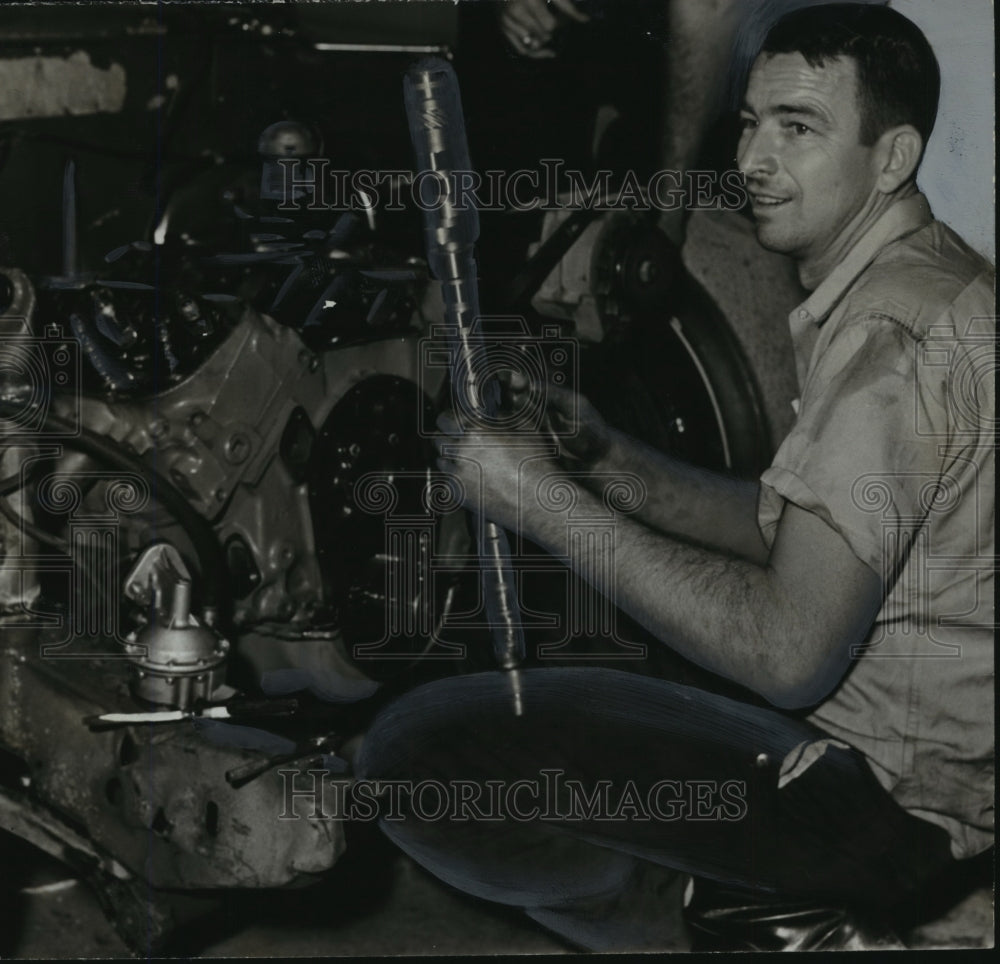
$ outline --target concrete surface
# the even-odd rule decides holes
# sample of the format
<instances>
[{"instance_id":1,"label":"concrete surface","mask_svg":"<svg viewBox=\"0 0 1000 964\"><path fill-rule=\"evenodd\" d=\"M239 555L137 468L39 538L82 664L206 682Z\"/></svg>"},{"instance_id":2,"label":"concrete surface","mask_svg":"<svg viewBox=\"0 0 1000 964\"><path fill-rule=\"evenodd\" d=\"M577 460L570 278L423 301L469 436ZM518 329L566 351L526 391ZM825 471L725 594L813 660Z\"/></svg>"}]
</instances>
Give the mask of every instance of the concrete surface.
<instances>
[{"instance_id":1,"label":"concrete surface","mask_svg":"<svg viewBox=\"0 0 1000 964\"><path fill-rule=\"evenodd\" d=\"M270 958L427 955L563 954L574 949L516 911L457 894L381 841L370 846L366 859L345 860L324 884L304 890L249 894L228 900L212 913L213 929L191 928L191 942L181 953L198 957ZM0 936L0 957L27 959L126 958L133 956L102 912L95 895L60 864L6 836L0 852L3 861L2 900L5 921ZM993 947L993 913L991 888L979 886L932 922L907 936L907 946L916 949Z\"/></svg>"}]
</instances>

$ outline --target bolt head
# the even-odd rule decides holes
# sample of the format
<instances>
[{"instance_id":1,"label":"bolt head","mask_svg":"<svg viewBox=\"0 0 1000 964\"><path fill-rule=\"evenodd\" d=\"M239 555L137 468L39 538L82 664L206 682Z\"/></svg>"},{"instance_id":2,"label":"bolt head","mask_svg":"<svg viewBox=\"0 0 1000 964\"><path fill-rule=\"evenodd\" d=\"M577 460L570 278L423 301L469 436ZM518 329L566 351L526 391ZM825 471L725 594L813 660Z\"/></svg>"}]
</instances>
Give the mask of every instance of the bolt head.
<instances>
[{"instance_id":1,"label":"bolt head","mask_svg":"<svg viewBox=\"0 0 1000 964\"><path fill-rule=\"evenodd\" d=\"M234 464L240 464L248 458L251 448L249 440L243 435L239 433L234 433L227 441L225 448L225 453L228 460Z\"/></svg>"}]
</instances>

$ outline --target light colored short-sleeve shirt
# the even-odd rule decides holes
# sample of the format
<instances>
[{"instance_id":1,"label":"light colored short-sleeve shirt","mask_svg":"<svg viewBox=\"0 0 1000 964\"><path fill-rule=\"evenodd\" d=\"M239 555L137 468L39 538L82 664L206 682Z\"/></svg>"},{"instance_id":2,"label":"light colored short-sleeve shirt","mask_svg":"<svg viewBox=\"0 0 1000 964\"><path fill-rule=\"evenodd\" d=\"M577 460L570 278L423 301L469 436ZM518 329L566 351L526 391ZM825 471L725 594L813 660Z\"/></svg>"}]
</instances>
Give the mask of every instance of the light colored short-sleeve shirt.
<instances>
[{"instance_id":1,"label":"light colored short-sleeve shirt","mask_svg":"<svg viewBox=\"0 0 1000 964\"><path fill-rule=\"evenodd\" d=\"M866 643L856 649L850 670L832 694L809 715L814 723L863 752L880 781L903 807L949 831L956 857L972 856L993 841L994 747L993 637L995 366L994 274L991 266L932 216L922 194L895 203L790 318L801 389L797 421L762 478L758 523L770 545L786 500L820 516L844 538L858 558L881 576L886 595Z\"/></svg>"}]
</instances>

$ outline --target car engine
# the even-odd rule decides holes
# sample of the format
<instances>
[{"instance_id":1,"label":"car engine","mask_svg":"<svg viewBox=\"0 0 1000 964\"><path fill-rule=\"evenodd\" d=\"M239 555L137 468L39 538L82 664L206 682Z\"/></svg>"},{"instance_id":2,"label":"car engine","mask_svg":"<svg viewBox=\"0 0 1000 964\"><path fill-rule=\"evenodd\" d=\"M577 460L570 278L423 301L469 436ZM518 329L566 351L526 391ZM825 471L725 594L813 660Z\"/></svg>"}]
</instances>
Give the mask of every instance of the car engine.
<instances>
[{"instance_id":1,"label":"car engine","mask_svg":"<svg viewBox=\"0 0 1000 964\"><path fill-rule=\"evenodd\" d=\"M117 106L78 107L65 80L44 106L0 121L1 192L20 213L21 237L6 226L0 255L0 796L5 828L68 864L93 884L123 937L136 949L161 949L186 918L177 894L303 885L329 870L345 852L345 827L338 820L278 819L290 806L282 765L322 771L327 782L350 783L352 749L377 707L426 678L492 665L469 518L435 474L432 440L436 416L452 405L442 294L421 239L419 212L387 210L363 191L318 205L325 164L344 167L352 157L315 119L341 109L304 85L337 81L342 102L358 58L385 125L353 156L412 178L399 78L413 51L323 53L322 37L286 14L232 6L197 21L182 8L158 19L139 8L106 11L87 24L29 16L6 25L18 56L104 71L105 96L114 100L115 45L125 36L140 61L167 38L178 38L158 79ZM648 223L633 216L568 211L533 221L512 270L484 270L483 304L497 318L493 349L582 388L618 425L696 463L746 476L766 465L776 432L747 356L720 309ZM547 645L556 659L608 657L590 623L566 625L568 570L528 544L514 552L530 654ZM239 58L259 73L278 63L285 87L261 80L260 104L240 99ZM16 194L27 181L47 192L36 213ZM365 137L354 116L336 129L343 139ZM630 646L645 645L638 627L624 627ZM142 113L133 148L126 129ZM149 148L150 117L161 125Z\"/></svg>"}]
</instances>

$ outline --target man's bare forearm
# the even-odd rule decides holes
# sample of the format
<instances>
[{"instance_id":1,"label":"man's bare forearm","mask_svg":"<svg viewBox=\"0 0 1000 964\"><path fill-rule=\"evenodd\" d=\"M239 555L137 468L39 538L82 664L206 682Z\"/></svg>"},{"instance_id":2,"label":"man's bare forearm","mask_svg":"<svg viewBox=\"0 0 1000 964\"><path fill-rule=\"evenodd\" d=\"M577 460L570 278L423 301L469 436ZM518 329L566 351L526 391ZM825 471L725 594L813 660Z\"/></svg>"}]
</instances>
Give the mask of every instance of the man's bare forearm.
<instances>
[{"instance_id":1,"label":"man's bare forearm","mask_svg":"<svg viewBox=\"0 0 1000 964\"><path fill-rule=\"evenodd\" d=\"M722 103L733 39L737 27L738 0L666 0L670 42L665 54L665 98L661 135L660 160L663 168L684 171L696 164L706 129L719 112Z\"/></svg>"},{"instance_id":2,"label":"man's bare forearm","mask_svg":"<svg viewBox=\"0 0 1000 964\"><path fill-rule=\"evenodd\" d=\"M779 706L791 708L808 705L823 697L846 670L847 650L843 647L816 644L821 631L812 624L811 615L794 604L770 565L724 556L709 550L679 542L621 515L616 519L614 565L595 553L570 553L567 538L570 510L586 516L588 501L597 497L579 489L574 509L558 512L536 509L525 520L524 533L556 557L561 557L584 579L668 646L698 665L749 688Z\"/></svg>"},{"instance_id":3,"label":"man's bare forearm","mask_svg":"<svg viewBox=\"0 0 1000 964\"><path fill-rule=\"evenodd\" d=\"M767 561L768 551L757 524L758 484L717 474L672 458L621 432L609 430L611 438L610 448L593 469L594 475L634 474L644 481L647 498L634 516L650 528L674 537L761 564Z\"/></svg>"}]
</instances>

